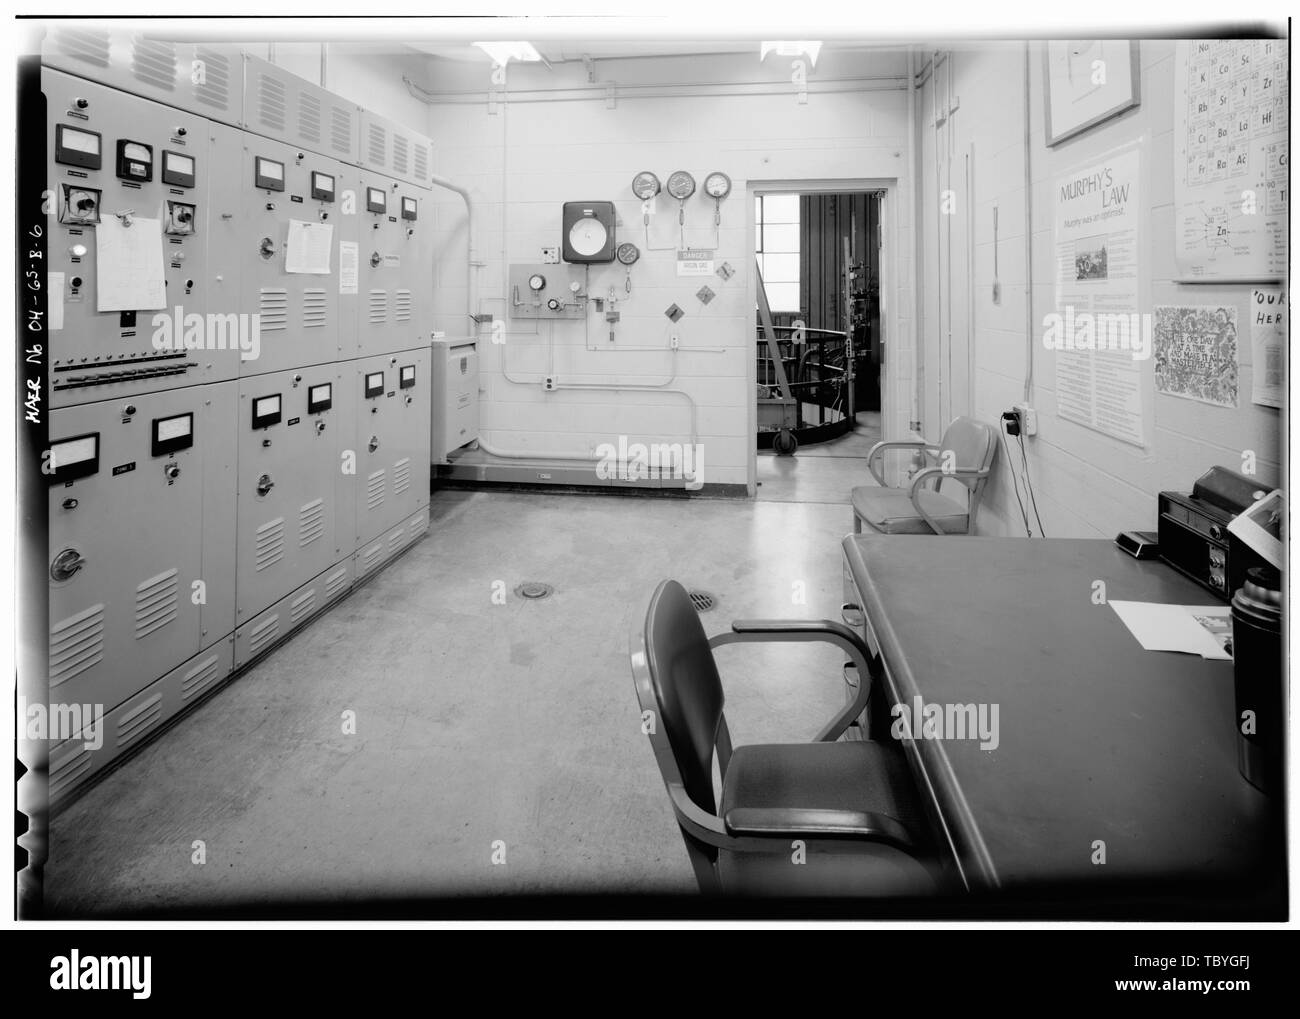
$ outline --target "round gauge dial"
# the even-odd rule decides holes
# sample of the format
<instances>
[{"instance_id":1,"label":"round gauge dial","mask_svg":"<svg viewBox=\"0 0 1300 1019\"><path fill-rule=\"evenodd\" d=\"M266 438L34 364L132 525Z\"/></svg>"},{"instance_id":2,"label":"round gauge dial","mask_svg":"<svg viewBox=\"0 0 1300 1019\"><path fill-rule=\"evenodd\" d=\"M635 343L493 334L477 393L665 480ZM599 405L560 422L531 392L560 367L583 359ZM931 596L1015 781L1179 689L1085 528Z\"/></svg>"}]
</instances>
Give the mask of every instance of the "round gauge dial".
<instances>
[{"instance_id":1,"label":"round gauge dial","mask_svg":"<svg viewBox=\"0 0 1300 1019\"><path fill-rule=\"evenodd\" d=\"M658 195L661 190L660 181L654 173L649 171L642 171L635 176L631 186L636 197L644 201L651 199Z\"/></svg>"},{"instance_id":2,"label":"round gauge dial","mask_svg":"<svg viewBox=\"0 0 1300 1019\"><path fill-rule=\"evenodd\" d=\"M534 274L529 277L528 283L529 289L535 292L539 292L546 287L546 280L544 276L540 274Z\"/></svg>"},{"instance_id":3,"label":"round gauge dial","mask_svg":"<svg viewBox=\"0 0 1300 1019\"><path fill-rule=\"evenodd\" d=\"M639 249L633 243L624 243L619 245L616 253L619 262L629 266L633 264L639 259L640 253Z\"/></svg>"},{"instance_id":4,"label":"round gauge dial","mask_svg":"<svg viewBox=\"0 0 1300 1019\"><path fill-rule=\"evenodd\" d=\"M696 185L695 179L689 172L679 169L671 174L667 182L667 190L671 196L679 200L685 200L695 193Z\"/></svg>"},{"instance_id":5,"label":"round gauge dial","mask_svg":"<svg viewBox=\"0 0 1300 1019\"><path fill-rule=\"evenodd\" d=\"M578 255L586 257L595 256L605 247L608 235L605 226L596 218L584 217L573 224L569 236L569 241L572 248Z\"/></svg>"},{"instance_id":6,"label":"round gauge dial","mask_svg":"<svg viewBox=\"0 0 1300 1019\"><path fill-rule=\"evenodd\" d=\"M731 179L723 172L713 172L708 175L704 182L704 190L708 195L717 199L725 198L731 190Z\"/></svg>"}]
</instances>

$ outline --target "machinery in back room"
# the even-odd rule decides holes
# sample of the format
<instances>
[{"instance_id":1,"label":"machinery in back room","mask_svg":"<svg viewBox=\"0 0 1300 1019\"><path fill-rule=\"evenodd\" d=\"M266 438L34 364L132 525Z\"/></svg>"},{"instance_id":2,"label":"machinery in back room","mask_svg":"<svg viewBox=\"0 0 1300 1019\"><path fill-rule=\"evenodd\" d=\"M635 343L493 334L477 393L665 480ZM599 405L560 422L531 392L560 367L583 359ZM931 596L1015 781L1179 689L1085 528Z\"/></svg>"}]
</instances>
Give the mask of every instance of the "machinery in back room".
<instances>
[{"instance_id":1,"label":"machinery in back room","mask_svg":"<svg viewBox=\"0 0 1300 1019\"><path fill-rule=\"evenodd\" d=\"M432 382L430 352L432 233L427 223L431 142L248 53L92 30L73 36L60 29L47 42L41 81L47 97L52 396L49 496L50 698L104 706L106 734L101 746L70 738L50 750L50 789L61 797L210 692L421 537L428 528ZM186 60L203 62L212 78L202 85L188 81ZM107 66L85 56L101 46Z\"/></svg>"}]
</instances>

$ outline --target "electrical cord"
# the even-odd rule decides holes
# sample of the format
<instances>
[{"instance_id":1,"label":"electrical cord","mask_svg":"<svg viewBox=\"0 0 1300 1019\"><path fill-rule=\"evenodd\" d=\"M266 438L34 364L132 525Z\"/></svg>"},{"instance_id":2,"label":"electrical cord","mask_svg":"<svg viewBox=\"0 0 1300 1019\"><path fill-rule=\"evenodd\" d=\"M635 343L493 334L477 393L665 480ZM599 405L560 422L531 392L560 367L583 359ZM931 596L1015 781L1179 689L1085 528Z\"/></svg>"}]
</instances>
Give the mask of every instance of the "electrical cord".
<instances>
[{"instance_id":1,"label":"electrical cord","mask_svg":"<svg viewBox=\"0 0 1300 1019\"><path fill-rule=\"evenodd\" d=\"M1012 478L1014 490L1028 537L1034 537L1029 521L1028 515L1021 495L1013 458L1006 439L1005 422L1000 428L1000 434L1008 465L1008 469Z\"/></svg>"},{"instance_id":2,"label":"electrical cord","mask_svg":"<svg viewBox=\"0 0 1300 1019\"><path fill-rule=\"evenodd\" d=\"M1024 480L1029 494L1035 517L1039 527L1040 537L1045 537L1045 530L1041 521L1029 472L1023 434L1018 437L1024 472Z\"/></svg>"}]
</instances>

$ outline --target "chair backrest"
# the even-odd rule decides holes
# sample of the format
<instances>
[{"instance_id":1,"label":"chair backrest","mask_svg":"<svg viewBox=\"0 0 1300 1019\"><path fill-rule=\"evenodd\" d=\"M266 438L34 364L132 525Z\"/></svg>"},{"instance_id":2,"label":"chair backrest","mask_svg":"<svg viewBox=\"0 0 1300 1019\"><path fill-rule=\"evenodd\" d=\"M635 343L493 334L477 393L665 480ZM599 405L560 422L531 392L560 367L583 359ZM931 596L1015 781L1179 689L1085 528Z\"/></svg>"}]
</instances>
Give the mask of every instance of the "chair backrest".
<instances>
[{"instance_id":1,"label":"chair backrest","mask_svg":"<svg viewBox=\"0 0 1300 1019\"><path fill-rule=\"evenodd\" d=\"M685 790L696 805L711 814L716 813L713 783L713 759L723 712L723 690L709 643L697 611L683 586L674 580L666 580L656 588L647 613L644 635L650 683L658 708L657 724L667 736Z\"/></svg>"},{"instance_id":2,"label":"chair backrest","mask_svg":"<svg viewBox=\"0 0 1300 1019\"><path fill-rule=\"evenodd\" d=\"M991 466L997 451L996 434L992 426L973 418L962 416L953 420L943 434L939 447L939 455L941 459L951 450L954 460L953 466L957 469L987 471ZM956 478L974 492L982 488L986 479L966 478Z\"/></svg>"}]
</instances>

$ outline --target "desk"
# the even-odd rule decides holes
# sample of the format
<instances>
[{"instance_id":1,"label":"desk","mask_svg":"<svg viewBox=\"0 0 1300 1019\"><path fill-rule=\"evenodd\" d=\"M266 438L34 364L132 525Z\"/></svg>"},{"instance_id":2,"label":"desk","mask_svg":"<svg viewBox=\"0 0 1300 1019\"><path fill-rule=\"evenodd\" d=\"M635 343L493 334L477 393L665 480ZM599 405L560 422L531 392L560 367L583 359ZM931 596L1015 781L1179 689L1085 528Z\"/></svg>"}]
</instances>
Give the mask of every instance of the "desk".
<instances>
[{"instance_id":1,"label":"desk","mask_svg":"<svg viewBox=\"0 0 1300 1019\"><path fill-rule=\"evenodd\" d=\"M1158 561L1136 561L1105 540L853 535L843 541L844 556L865 620L866 638L882 661L886 712L896 703L999 705L999 746L982 751L977 740L913 739L905 743L912 771L927 798L938 837L951 854L956 875L970 892L1000 899L1080 903L1087 915L1177 914L1274 916L1286 910L1283 838L1278 801L1266 798L1240 776L1236 764L1232 664L1143 649L1108 604L1093 604L1094 581L1104 581L1107 598L1211 605L1209 594ZM1105 842L1105 865L1094 863L1096 841Z\"/></svg>"}]
</instances>

